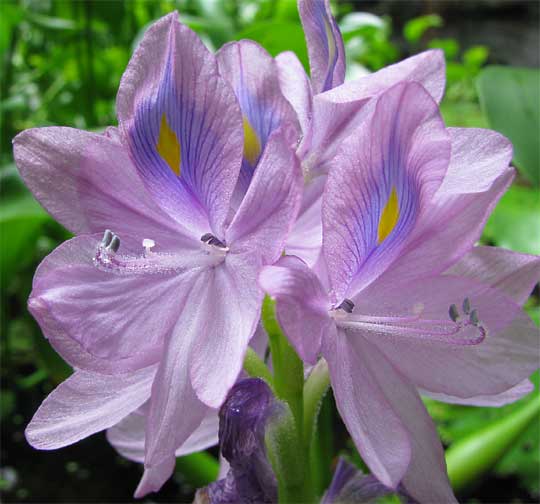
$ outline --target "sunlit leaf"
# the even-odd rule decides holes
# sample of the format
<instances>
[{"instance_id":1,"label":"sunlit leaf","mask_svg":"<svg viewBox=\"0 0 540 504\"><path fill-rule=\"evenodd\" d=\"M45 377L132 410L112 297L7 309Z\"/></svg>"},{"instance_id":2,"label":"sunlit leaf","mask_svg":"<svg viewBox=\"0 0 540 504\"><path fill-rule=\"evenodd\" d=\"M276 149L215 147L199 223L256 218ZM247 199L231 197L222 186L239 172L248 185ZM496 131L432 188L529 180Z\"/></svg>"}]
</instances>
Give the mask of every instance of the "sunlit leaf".
<instances>
[{"instance_id":1,"label":"sunlit leaf","mask_svg":"<svg viewBox=\"0 0 540 504\"><path fill-rule=\"evenodd\" d=\"M530 254L540 254L540 226L539 222L540 208L540 190L519 186L514 184L501 199L487 223L483 235L484 239L499 246Z\"/></svg>"},{"instance_id":2,"label":"sunlit leaf","mask_svg":"<svg viewBox=\"0 0 540 504\"><path fill-rule=\"evenodd\" d=\"M2 238L0 242L0 272L3 282L9 274L17 270L18 265L24 264L26 259L33 255L33 246L39 235L38 231L46 220L50 218L30 194L24 194L0 203L0 234Z\"/></svg>"},{"instance_id":3,"label":"sunlit leaf","mask_svg":"<svg viewBox=\"0 0 540 504\"><path fill-rule=\"evenodd\" d=\"M536 69L491 66L486 68L480 73L477 83L481 103L491 126L505 135L511 140L514 146L514 161L523 175L536 185L540 185L540 150L539 146L540 130L540 70Z\"/></svg>"}]
</instances>

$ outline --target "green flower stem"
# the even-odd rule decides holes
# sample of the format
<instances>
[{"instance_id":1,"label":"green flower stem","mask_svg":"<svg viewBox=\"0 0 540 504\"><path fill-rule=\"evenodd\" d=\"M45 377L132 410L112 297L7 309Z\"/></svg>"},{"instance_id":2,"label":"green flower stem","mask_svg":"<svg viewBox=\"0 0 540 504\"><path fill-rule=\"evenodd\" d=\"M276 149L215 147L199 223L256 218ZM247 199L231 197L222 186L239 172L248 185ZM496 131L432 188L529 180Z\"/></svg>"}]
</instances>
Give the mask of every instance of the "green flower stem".
<instances>
[{"instance_id":1,"label":"green flower stem","mask_svg":"<svg viewBox=\"0 0 540 504\"><path fill-rule=\"evenodd\" d=\"M297 428L302 439L303 405L303 389L304 383L303 368L303 364L283 333L275 316L274 301L266 296L263 303L262 314L263 324L268 334L274 372L274 386L277 397L288 403L297 424Z\"/></svg>"},{"instance_id":2,"label":"green flower stem","mask_svg":"<svg viewBox=\"0 0 540 504\"><path fill-rule=\"evenodd\" d=\"M309 445L312 441L314 429L316 425L318 415L322 402L322 400L328 389L330 383L328 365L324 359L320 359L313 369L304 386L304 438Z\"/></svg>"},{"instance_id":3,"label":"green flower stem","mask_svg":"<svg viewBox=\"0 0 540 504\"><path fill-rule=\"evenodd\" d=\"M273 377L270 371L264 362L259 356L252 348L248 347L245 357L243 367L245 371L249 376L263 379L270 387L274 391Z\"/></svg>"},{"instance_id":4,"label":"green flower stem","mask_svg":"<svg viewBox=\"0 0 540 504\"><path fill-rule=\"evenodd\" d=\"M323 399L329 387L330 382L327 362L323 359L320 359L311 372L304 386L304 424L303 429L305 445L309 447L309 455L311 479L316 489L320 491L322 487L325 470L321 444L322 440L320 436L325 434L318 429L318 419L322 404Z\"/></svg>"},{"instance_id":5,"label":"green flower stem","mask_svg":"<svg viewBox=\"0 0 540 504\"><path fill-rule=\"evenodd\" d=\"M500 459L514 444L517 439L540 414L540 397L537 393L534 398L524 403L521 407L505 417L491 423L463 439L454 443L446 452L446 459L449 477L453 487L457 491L469 485L480 478L483 474L493 467Z\"/></svg>"},{"instance_id":6,"label":"green flower stem","mask_svg":"<svg viewBox=\"0 0 540 504\"><path fill-rule=\"evenodd\" d=\"M274 437L278 441L273 444L267 443L272 464L274 468L279 485L279 503L290 503L294 502L307 503L314 502L314 498L309 461L309 445L305 441L303 430L304 424L304 376L303 363L283 333L275 316L275 303L268 296L264 299L262 311L262 321L268 335L274 373L274 390L278 398L284 401L290 413L287 421L276 422L279 426Z\"/></svg>"},{"instance_id":7,"label":"green flower stem","mask_svg":"<svg viewBox=\"0 0 540 504\"><path fill-rule=\"evenodd\" d=\"M333 405L326 394L322 401L321 407L315 425L312 442L310 448L310 457L311 479L315 494L320 497L326 491L330 484L332 479L332 463L334 455L333 442L334 423L333 420Z\"/></svg>"},{"instance_id":8,"label":"green flower stem","mask_svg":"<svg viewBox=\"0 0 540 504\"><path fill-rule=\"evenodd\" d=\"M282 404L283 410L276 421L270 421L268 425L265 438L268 455L277 478L279 503L307 503L314 501L309 483L306 479L306 460L302 441L299 436L296 427L296 423L288 404L284 401Z\"/></svg>"},{"instance_id":9,"label":"green flower stem","mask_svg":"<svg viewBox=\"0 0 540 504\"><path fill-rule=\"evenodd\" d=\"M182 474L190 484L197 488L206 486L217 479L219 471L219 464L216 458L205 452L199 452L177 458L176 461L176 471Z\"/></svg>"}]
</instances>

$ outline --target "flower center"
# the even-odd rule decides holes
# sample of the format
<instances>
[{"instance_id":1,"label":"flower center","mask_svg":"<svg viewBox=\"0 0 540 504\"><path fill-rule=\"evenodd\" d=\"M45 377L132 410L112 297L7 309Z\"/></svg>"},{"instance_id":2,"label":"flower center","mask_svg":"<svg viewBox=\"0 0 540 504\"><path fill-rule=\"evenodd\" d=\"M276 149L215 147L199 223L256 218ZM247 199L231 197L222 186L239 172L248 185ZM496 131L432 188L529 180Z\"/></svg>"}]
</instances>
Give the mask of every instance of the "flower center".
<instances>
[{"instance_id":1,"label":"flower center","mask_svg":"<svg viewBox=\"0 0 540 504\"><path fill-rule=\"evenodd\" d=\"M142 251L140 255L131 254L131 255L118 253L121 243L119 237L110 230L106 230L93 258L94 265L99 269L107 272L122 275L163 274L178 274L190 269L209 267L215 266L223 261L228 249L224 243L210 234L205 234L201 239L206 250L202 251L200 249L184 250L180 253L158 252L153 252L152 248L157 244L153 240L147 238L142 241Z\"/></svg>"}]
</instances>

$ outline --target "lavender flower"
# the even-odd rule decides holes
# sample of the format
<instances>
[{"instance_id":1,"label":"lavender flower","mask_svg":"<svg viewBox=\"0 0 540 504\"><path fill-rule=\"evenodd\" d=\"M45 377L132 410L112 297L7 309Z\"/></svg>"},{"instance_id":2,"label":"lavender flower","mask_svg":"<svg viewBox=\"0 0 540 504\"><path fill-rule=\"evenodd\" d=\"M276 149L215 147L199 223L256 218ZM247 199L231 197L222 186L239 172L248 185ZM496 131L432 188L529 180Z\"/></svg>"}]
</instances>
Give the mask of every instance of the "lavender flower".
<instances>
[{"instance_id":1,"label":"lavender flower","mask_svg":"<svg viewBox=\"0 0 540 504\"><path fill-rule=\"evenodd\" d=\"M338 409L362 457L380 482L394 489L400 483L419 502L455 502L446 474L442 445L420 398L417 389L454 402L504 403L532 390L526 379L538 366L538 331L521 306L539 276L540 258L499 250L473 249L491 209L511 182L511 144L499 134L486 130L445 128L434 100L420 84L403 82L392 87L367 104L366 118L354 136L345 141L334 159L323 197L323 254L313 270L298 258L284 257L276 265L265 268L259 280L267 292L277 299L277 318L304 361L314 364L320 354L327 360Z\"/></svg>"},{"instance_id":2,"label":"lavender flower","mask_svg":"<svg viewBox=\"0 0 540 504\"><path fill-rule=\"evenodd\" d=\"M256 280L261 267L278 259L300 204L301 174L285 125L269 134L250 183L238 202L232 201L249 137L245 141L242 114L233 91L219 73L217 61L192 31L178 22L176 12L150 26L132 58L120 84L117 100L119 127L101 135L65 128L44 128L25 131L14 139L15 160L27 185L45 208L61 223L77 235L50 254L38 268L28 306L52 345L77 371L45 400L26 430L27 439L35 448L55 449L116 424L141 407L148 408L145 417L145 474L136 493L137 497L158 489L174 470L175 454L190 438L199 425L219 407L240 373L246 348L257 328L263 294Z\"/></svg>"}]
</instances>

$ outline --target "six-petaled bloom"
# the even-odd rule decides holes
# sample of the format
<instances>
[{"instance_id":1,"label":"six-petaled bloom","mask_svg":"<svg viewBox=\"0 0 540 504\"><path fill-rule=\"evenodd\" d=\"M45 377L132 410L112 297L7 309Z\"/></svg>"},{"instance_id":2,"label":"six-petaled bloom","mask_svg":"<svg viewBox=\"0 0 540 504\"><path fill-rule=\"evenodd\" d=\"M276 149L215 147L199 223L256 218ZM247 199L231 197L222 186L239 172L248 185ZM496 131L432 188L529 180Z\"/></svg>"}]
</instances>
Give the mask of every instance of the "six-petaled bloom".
<instances>
[{"instance_id":1,"label":"six-petaled bloom","mask_svg":"<svg viewBox=\"0 0 540 504\"><path fill-rule=\"evenodd\" d=\"M248 185L239 176L243 158L251 159L250 136L244 130L242 114L232 88L220 74L217 60L190 29L178 23L176 12L150 26L132 58L120 84L117 100L119 127L102 136L63 127L27 130L14 139L15 160L25 181L38 200L60 222L77 235L57 249L39 265L28 306L52 345L77 371L45 400L26 430L27 439L35 447L49 449L65 446L97 431L111 427L133 412L145 419L145 472L136 496L158 489L173 471L176 453L187 442L191 448L202 449L216 437L194 432L206 416L213 416L241 371L245 351L258 326L263 293L256 280L261 267L278 259L299 207L303 185L287 123L269 134ZM238 181L242 196L233 199Z\"/></svg>"},{"instance_id":2,"label":"six-petaled bloom","mask_svg":"<svg viewBox=\"0 0 540 504\"><path fill-rule=\"evenodd\" d=\"M302 359L313 365L321 354L327 361L338 409L365 462L382 484L395 489L400 482L408 493L421 502L454 502L447 476L442 448L433 424L424 407L417 390L445 401L469 404L504 404L533 390L527 378L538 366L538 331L521 306L539 277L540 259L499 249L474 247L488 214L513 178L511 145L503 136L489 130L445 128L435 101L420 84L403 82L395 85L367 104L366 119L342 145L333 160L324 193L322 210L323 236L322 255L313 269L296 257L282 257L276 265L266 267L259 278L265 290L277 300L277 318Z\"/></svg>"}]
</instances>

